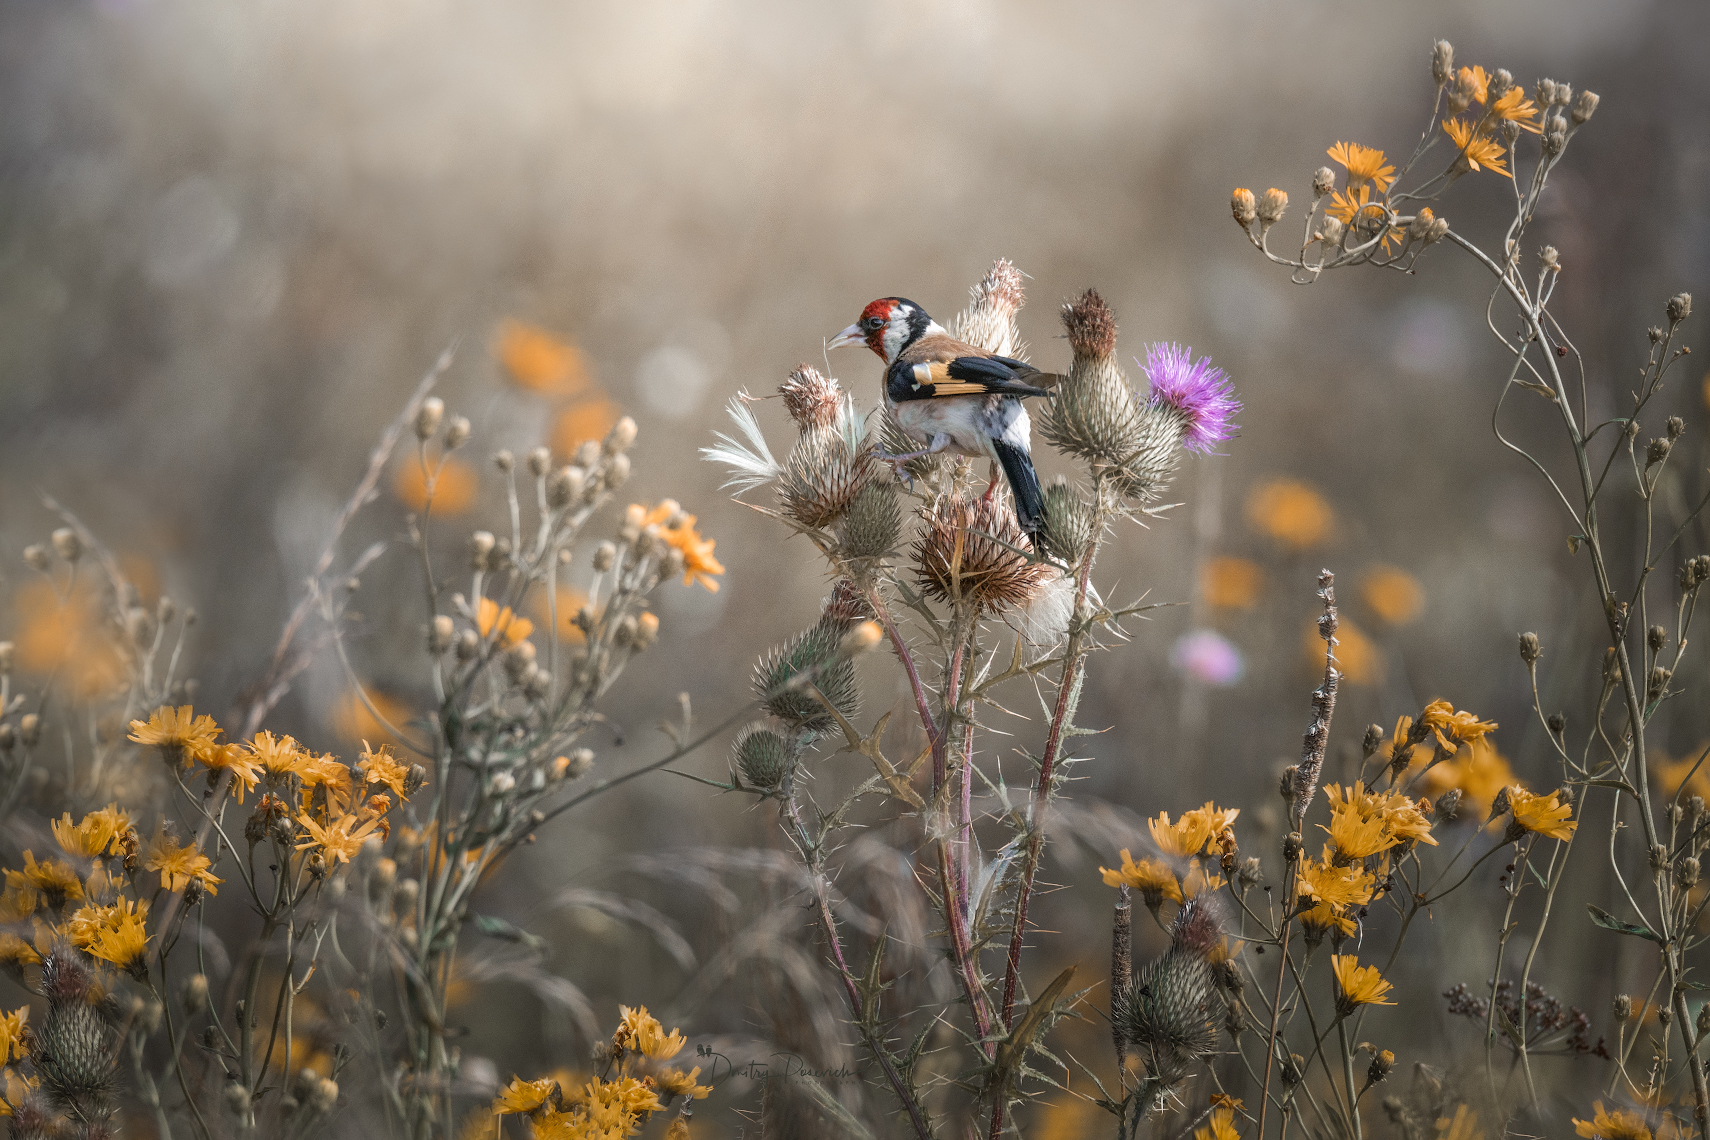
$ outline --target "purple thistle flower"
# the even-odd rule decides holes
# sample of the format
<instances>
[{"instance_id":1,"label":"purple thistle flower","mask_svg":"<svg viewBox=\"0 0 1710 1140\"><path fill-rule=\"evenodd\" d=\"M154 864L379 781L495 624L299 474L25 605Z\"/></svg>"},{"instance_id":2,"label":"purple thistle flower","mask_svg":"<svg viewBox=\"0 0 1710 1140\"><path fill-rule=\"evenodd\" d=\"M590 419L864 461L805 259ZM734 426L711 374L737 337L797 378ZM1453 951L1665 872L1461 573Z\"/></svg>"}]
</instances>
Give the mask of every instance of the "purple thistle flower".
<instances>
[{"instance_id":1,"label":"purple thistle flower","mask_svg":"<svg viewBox=\"0 0 1710 1140\"><path fill-rule=\"evenodd\" d=\"M1225 373L1212 365L1209 356L1194 361L1191 348L1158 341L1147 346L1145 362L1136 361L1148 378L1150 386L1148 398L1153 405L1168 405L1182 414L1185 420L1182 446L1191 451L1209 453L1215 443L1231 438L1237 426L1231 421L1241 406Z\"/></svg>"}]
</instances>

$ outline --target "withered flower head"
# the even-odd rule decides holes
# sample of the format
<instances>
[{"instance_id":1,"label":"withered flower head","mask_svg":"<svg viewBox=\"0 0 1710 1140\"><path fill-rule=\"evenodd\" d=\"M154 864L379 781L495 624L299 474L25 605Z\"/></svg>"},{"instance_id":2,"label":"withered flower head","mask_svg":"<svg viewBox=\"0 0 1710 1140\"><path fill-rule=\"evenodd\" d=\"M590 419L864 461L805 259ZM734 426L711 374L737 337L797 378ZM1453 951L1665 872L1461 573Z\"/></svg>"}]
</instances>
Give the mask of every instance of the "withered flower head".
<instances>
[{"instance_id":1,"label":"withered flower head","mask_svg":"<svg viewBox=\"0 0 1710 1140\"><path fill-rule=\"evenodd\" d=\"M977 285L970 289L970 305L951 321L948 330L956 338L1001 356L1018 357L1025 353L1027 347L1020 342L1016 316L1024 301L1023 275L1008 259L998 259Z\"/></svg>"},{"instance_id":2,"label":"withered flower head","mask_svg":"<svg viewBox=\"0 0 1710 1140\"><path fill-rule=\"evenodd\" d=\"M1057 570L1047 563L1031 561L1017 550L1029 550L1029 541L1019 528L1006 492L989 497L940 496L924 513L926 525L914 551L918 581L929 595L945 601L962 600L979 610L994 613L1032 602Z\"/></svg>"},{"instance_id":3,"label":"withered flower head","mask_svg":"<svg viewBox=\"0 0 1710 1140\"><path fill-rule=\"evenodd\" d=\"M843 398L836 408L832 424L807 428L785 462L779 482L779 494L784 513L805 527L818 528L829 524L845 513L861 490L873 479L877 469L871 448L866 444L864 424L849 399Z\"/></svg>"},{"instance_id":4,"label":"withered flower head","mask_svg":"<svg viewBox=\"0 0 1710 1140\"><path fill-rule=\"evenodd\" d=\"M792 419L803 432L819 427L832 427L836 422L842 395L837 380L825 376L812 366L802 362L797 366L780 386L778 390Z\"/></svg>"}]
</instances>

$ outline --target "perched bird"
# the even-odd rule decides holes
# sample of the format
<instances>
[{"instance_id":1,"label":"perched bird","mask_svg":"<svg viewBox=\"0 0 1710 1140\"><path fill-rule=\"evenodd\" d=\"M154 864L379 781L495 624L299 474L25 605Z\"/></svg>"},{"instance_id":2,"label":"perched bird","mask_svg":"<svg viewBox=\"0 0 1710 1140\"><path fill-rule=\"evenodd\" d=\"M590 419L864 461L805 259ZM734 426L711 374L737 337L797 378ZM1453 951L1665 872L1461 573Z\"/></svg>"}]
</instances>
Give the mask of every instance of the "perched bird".
<instances>
[{"instance_id":1,"label":"perched bird","mask_svg":"<svg viewBox=\"0 0 1710 1140\"><path fill-rule=\"evenodd\" d=\"M993 494L1000 469L1013 493L1018 521L1029 534L1039 527L1044 500L1030 454L1030 421L1021 398L1052 395L1048 388L1062 378L1021 361L998 355L955 339L914 302L892 296L871 302L858 320L830 341L828 348L864 343L885 362L884 389L886 404L906 437L925 446L916 452L881 457L899 467L908 460L945 451L993 461L986 497Z\"/></svg>"}]
</instances>

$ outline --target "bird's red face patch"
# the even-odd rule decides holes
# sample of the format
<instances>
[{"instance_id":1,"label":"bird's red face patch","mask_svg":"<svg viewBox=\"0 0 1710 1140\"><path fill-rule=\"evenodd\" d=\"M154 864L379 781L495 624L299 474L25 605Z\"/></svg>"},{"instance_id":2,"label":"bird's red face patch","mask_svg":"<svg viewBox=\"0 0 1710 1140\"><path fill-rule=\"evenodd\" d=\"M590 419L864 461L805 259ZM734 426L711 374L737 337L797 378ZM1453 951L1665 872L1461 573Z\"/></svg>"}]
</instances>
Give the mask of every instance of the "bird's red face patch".
<instances>
[{"instance_id":1,"label":"bird's red face patch","mask_svg":"<svg viewBox=\"0 0 1710 1140\"><path fill-rule=\"evenodd\" d=\"M895 304L894 300L888 298L873 301L865 307L857 324L866 334L866 345L883 357L881 341L888 326Z\"/></svg>"}]
</instances>

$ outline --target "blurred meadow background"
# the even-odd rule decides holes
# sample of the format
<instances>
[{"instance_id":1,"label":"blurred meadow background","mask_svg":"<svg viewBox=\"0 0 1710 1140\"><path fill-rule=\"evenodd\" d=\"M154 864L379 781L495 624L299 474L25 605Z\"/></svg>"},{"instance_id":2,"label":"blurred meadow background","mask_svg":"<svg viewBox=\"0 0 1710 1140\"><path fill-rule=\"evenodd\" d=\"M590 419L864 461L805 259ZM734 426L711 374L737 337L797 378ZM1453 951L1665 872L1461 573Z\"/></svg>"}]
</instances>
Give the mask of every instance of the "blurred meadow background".
<instances>
[{"instance_id":1,"label":"blurred meadow background","mask_svg":"<svg viewBox=\"0 0 1710 1140\"><path fill-rule=\"evenodd\" d=\"M1535 629L1547 650L1602 623L1546 488L1492 441L1488 412L1506 362L1482 326L1486 281L1468 261L1432 250L1417 278L1365 273L1294 287L1228 224L1230 187L1278 185L1297 193L1339 139L1407 152L1419 134L1433 39L1451 38L1460 59L1596 89L1603 109L1552 186L1540 231L1570 268L1555 302L1597 377L1630 373L1663 296L1704 286L1710 259L1710 9L1688 0L1262 4L662 3L0 1L0 530L1 625L27 674L51 671L74 640L18 555L56 525L45 491L109 542L147 598L163 591L200 614L187 649L198 709L223 714L255 679L376 437L447 344L456 354L437 391L475 432L442 486L436 540L452 551L505 512L492 451L571 447L628 413L641 429L623 502L681 501L726 568L717 592L670 583L656 596L660 642L615 691L600 761L620 771L668 750L655 726L686 692L703 724L748 700L751 661L811 619L830 586L812 549L728 497L698 454L737 388L768 394L799 361L826 367L867 405L878 399L879 364L863 351L822 358L822 345L876 296L903 295L948 318L995 257L1009 257L1030 277L1021 326L1037 364L1065 365L1059 306L1091 285L1115 309L1129 356L1149 339L1186 342L1228 371L1245 406L1222 459L1190 458L1170 498L1186 505L1143 529L1125 522L1102 567L1122 593L1169 603L1092 670L1081 720L1111 730L1091 739L1044 877L1078 887L1039 900L1041 973L1082 960L1096 977L1109 953L1109 914L1096 869L1142 841L1141 817L1205 801L1254 805L1245 839L1274 859L1277 771L1296 755L1323 649L1310 632L1319 567L1337 572L1347 674L1328 765L1339 774L1362 729L1443 697L1499 723L1496 746L1518 774L1551 780L1514 635ZM792 913L790 883L755 872L742 899L721 895L711 850L781 849L772 812L660 773L546 827L479 902L547 939L546 973L572 980L608 1025L618 1002L641 1003L742 1062L776 1047L777 962L719 952L768 906ZM421 660L422 615L404 517L420 491L401 452L344 547L389 543L355 600L354 667L396 710L431 700ZM467 981L456 1006L471 1089L584 1061L570 1010L540 977ZM1477 896L1456 896L1390 975L1415 1002L1488 976L1491 920ZM347 754L376 729L329 652L306 669L265 726ZM1599 1017L1626 979L1604 944L1565 938L1541 974L1552 991ZM670 936L561 897L570 878L621 890L674 925ZM1462 186L1456 224L1494 241L1512 204L1506 181ZM1702 677L1667 709L1668 762L1710 740ZM759 1093L734 1081L696 1116L697 1136L734 1136ZM1584 703L1598 672L1549 659L1545 707ZM1691 362L1660 403L1703 422L1706 376ZM906 696L874 662L863 717ZM722 779L725 740L678 766ZM1438 1017L1441 1051L1475 1033ZM1070 1108L1037 1134L1080 1135ZM1683 440L1702 484L1706 437Z\"/></svg>"}]
</instances>

